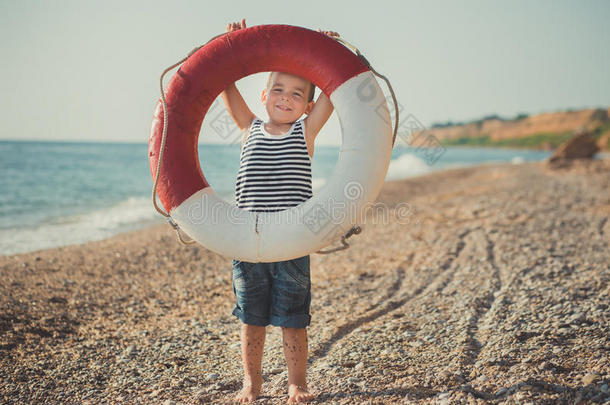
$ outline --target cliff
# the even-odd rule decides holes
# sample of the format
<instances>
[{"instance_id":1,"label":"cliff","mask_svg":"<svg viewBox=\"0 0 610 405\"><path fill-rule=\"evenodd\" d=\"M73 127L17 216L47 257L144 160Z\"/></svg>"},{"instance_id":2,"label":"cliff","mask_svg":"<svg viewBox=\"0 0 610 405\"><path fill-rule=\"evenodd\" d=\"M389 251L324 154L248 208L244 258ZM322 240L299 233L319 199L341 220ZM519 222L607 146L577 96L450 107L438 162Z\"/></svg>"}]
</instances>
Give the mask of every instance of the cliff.
<instances>
[{"instance_id":1,"label":"cliff","mask_svg":"<svg viewBox=\"0 0 610 405\"><path fill-rule=\"evenodd\" d=\"M572 136L574 132L583 129L591 131L599 143L602 150L609 150L610 126L610 108L605 109L590 109L571 111L552 112L529 116L522 114L513 119L506 119L496 116L491 116L478 120L466 123L459 123L435 124L427 131L435 136L444 145L492 146L499 147L521 147L543 149L553 149Z\"/></svg>"}]
</instances>

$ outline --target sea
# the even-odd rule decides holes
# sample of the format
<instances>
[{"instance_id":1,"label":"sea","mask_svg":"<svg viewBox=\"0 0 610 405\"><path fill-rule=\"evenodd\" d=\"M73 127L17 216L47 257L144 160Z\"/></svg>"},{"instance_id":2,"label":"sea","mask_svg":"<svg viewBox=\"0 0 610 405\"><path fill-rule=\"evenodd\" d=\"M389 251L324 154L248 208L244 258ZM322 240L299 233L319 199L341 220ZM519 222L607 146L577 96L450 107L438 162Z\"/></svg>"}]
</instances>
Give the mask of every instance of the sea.
<instances>
[{"instance_id":1,"label":"sea","mask_svg":"<svg viewBox=\"0 0 610 405\"><path fill-rule=\"evenodd\" d=\"M41 142L0 140L0 220L0 255L8 255L103 239L119 233L140 229L167 221L153 207L151 194L153 183L149 166L147 143ZM531 150L459 147L435 148L416 148L396 144L393 151L386 180L397 180L445 169L499 162L519 163L544 160L551 152ZM214 191L228 201L234 202L234 184L239 165L240 145L200 144L199 149L200 165ZM316 145L312 170L314 193L322 187L331 176L338 158L339 146Z\"/></svg>"}]
</instances>

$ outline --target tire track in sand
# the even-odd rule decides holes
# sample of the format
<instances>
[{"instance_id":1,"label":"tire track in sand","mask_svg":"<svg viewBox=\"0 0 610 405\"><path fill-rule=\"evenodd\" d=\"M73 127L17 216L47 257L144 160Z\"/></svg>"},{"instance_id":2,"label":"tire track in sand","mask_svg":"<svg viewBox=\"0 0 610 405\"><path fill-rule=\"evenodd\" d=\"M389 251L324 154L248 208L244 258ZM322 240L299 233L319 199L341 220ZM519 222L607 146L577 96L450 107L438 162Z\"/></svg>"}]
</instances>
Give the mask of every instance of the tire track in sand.
<instances>
[{"instance_id":1,"label":"tire track in sand","mask_svg":"<svg viewBox=\"0 0 610 405\"><path fill-rule=\"evenodd\" d=\"M359 327L373 321L394 311L403 306L411 300L433 288L437 291L441 291L453 278L454 272L448 272L452 264L461 253L465 246L464 238L470 233L470 230L466 230L458 235L458 240L450 251L448 256L440 266L438 267L440 271L429 277L412 292L405 291L397 296L397 293L404 289L403 284L405 277L405 271L403 267L407 265L410 259L405 260L398 265L396 271L392 272L394 281L387 290L383 297L370 307L375 308L381 306L381 308L373 312L357 318L338 327L329 339L312 352L309 357L310 364L313 364L326 356L336 344L345 338L352 332ZM440 281L440 285L436 286L436 282L444 277L446 277Z\"/></svg>"},{"instance_id":2,"label":"tire track in sand","mask_svg":"<svg viewBox=\"0 0 610 405\"><path fill-rule=\"evenodd\" d=\"M481 336L479 329L481 321L492 307L502 287L499 268L496 262L494 250L495 244L486 232L479 228L473 231L469 242L474 252L481 251L484 253L484 262L485 266L476 266L474 277L480 277L490 270L490 276L486 281L478 283L478 288L482 290L481 294L475 295L469 303L469 309L471 313L466 322L465 335L461 341L460 356L458 362L462 375L468 376L473 366L476 362L485 344L481 342Z\"/></svg>"}]
</instances>

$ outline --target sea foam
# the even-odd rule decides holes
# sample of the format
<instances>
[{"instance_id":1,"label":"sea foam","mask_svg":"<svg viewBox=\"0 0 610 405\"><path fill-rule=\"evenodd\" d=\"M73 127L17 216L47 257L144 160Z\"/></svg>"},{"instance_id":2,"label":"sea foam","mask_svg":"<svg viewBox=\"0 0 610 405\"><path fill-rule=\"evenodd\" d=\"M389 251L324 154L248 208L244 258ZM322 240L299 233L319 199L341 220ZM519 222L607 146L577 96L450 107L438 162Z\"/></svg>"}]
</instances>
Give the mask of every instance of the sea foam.
<instances>
[{"instance_id":1,"label":"sea foam","mask_svg":"<svg viewBox=\"0 0 610 405\"><path fill-rule=\"evenodd\" d=\"M0 254L13 254L67 245L83 243L88 241L104 239L118 233L138 229L156 223L162 223L163 217L157 213L152 205L151 199L142 197L130 197L106 208L95 210L89 213L64 216L50 219L34 227L25 227L0 230Z\"/></svg>"}]
</instances>

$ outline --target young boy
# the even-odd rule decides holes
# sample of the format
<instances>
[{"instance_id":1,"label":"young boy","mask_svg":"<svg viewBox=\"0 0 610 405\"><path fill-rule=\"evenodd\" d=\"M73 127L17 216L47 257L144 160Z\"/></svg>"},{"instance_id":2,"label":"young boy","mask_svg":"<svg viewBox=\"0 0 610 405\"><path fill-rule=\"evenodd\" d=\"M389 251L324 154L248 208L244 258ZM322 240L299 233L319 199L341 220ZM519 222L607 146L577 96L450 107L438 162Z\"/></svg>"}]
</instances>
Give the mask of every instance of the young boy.
<instances>
[{"instance_id":1,"label":"young boy","mask_svg":"<svg viewBox=\"0 0 610 405\"><path fill-rule=\"evenodd\" d=\"M311 181L311 160L314 150L314 141L319 131L331 115L333 107L327 96L322 93L314 104L314 85L304 78L281 72L272 72L261 98L269 117L268 122L263 122L251 112L234 84L227 87L222 94L226 108L240 129L246 130L242 139L241 163L236 182L236 199L238 207L254 211L278 211L298 205L312 196ZM240 402L252 402L258 397L263 382L261 366L267 324L282 327L284 352L288 368L289 402L303 402L314 398L308 391L306 380L306 366L308 353L306 328L309 324L310 290L309 255L295 259L270 263L255 263L233 260L233 285L237 303L232 313L243 322L241 333L242 357L244 371L244 387L235 399ZM239 23L232 23L227 26L227 32L245 28L245 18ZM331 36L338 36L333 32L323 32ZM300 119L303 114L308 114L304 120Z\"/></svg>"}]
</instances>

